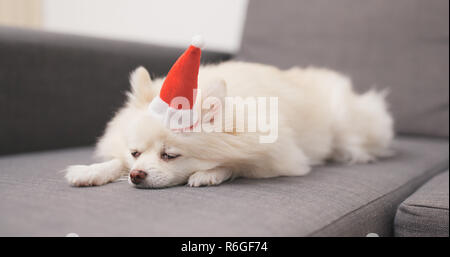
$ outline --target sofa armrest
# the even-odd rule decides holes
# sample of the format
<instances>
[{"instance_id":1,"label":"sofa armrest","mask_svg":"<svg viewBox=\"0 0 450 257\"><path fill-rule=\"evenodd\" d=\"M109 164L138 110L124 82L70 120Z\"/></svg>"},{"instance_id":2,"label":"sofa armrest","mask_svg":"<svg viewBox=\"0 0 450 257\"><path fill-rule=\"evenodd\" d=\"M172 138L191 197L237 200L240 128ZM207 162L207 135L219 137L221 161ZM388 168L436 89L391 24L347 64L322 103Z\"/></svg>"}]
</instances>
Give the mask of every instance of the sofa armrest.
<instances>
[{"instance_id":1,"label":"sofa armrest","mask_svg":"<svg viewBox=\"0 0 450 257\"><path fill-rule=\"evenodd\" d=\"M124 100L124 92L129 89L128 76L133 69L141 65L147 68L153 77L165 75L184 49L180 49L130 42L110 40L14 28L0 27L0 115L2 119L0 127L0 155L21 152L77 146L92 144L102 132L106 123ZM230 54L204 51L202 57L203 63L218 62L231 58Z\"/></svg>"},{"instance_id":2,"label":"sofa armrest","mask_svg":"<svg viewBox=\"0 0 450 257\"><path fill-rule=\"evenodd\" d=\"M394 228L396 236L405 237L449 237L449 171L447 171L439 174L426 183L403 202L399 207L396 214Z\"/></svg>"}]
</instances>

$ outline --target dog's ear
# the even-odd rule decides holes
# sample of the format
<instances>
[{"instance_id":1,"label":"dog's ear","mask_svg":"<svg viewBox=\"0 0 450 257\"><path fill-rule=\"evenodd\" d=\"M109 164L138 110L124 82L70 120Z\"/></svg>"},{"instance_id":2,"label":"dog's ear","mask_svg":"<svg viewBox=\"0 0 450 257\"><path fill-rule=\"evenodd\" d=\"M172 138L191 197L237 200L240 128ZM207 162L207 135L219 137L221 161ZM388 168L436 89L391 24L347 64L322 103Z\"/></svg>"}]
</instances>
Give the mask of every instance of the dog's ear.
<instances>
[{"instance_id":1,"label":"dog's ear","mask_svg":"<svg viewBox=\"0 0 450 257\"><path fill-rule=\"evenodd\" d=\"M148 72L144 67L140 66L133 71L130 76L131 91L132 92L128 94L130 102L139 105L144 105L149 103L153 99L156 94L154 87L153 89L151 78Z\"/></svg>"},{"instance_id":2,"label":"dog's ear","mask_svg":"<svg viewBox=\"0 0 450 257\"><path fill-rule=\"evenodd\" d=\"M202 124L210 123L210 124L214 123L214 126L221 125L216 122L222 122L222 115L224 104L224 100L226 96L227 92L226 83L223 79L217 79L208 84L208 86L201 91L202 107Z\"/></svg>"},{"instance_id":3,"label":"dog's ear","mask_svg":"<svg viewBox=\"0 0 450 257\"><path fill-rule=\"evenodd\" d=\"M210 82L207 87L203 89L202 96L202 100L205 100L206 98L213 97L218 99L221 101L223 101L227 93L226 82L222 79L217 79Z\"/></svg>"}]
</instances>

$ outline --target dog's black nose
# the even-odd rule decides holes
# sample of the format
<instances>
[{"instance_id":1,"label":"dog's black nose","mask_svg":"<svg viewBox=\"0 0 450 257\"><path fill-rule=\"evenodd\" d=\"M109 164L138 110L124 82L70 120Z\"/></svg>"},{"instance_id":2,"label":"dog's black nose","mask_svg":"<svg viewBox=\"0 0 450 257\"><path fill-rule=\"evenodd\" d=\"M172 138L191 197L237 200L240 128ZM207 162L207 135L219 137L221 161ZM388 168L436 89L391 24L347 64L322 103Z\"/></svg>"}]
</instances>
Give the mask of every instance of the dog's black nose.
<instances>
[{"instance_id":1,"label":"dog's black nose","mask_svg":"<svg viewBox=\"0 0 450 257\"><path fill-rule=\"evenodd\" d=\"M147 175L147 173L141 170L132 170L130 173L130 179L133 184L139 184L143 181L144 181Z\"/></svg>"}]
</instances>

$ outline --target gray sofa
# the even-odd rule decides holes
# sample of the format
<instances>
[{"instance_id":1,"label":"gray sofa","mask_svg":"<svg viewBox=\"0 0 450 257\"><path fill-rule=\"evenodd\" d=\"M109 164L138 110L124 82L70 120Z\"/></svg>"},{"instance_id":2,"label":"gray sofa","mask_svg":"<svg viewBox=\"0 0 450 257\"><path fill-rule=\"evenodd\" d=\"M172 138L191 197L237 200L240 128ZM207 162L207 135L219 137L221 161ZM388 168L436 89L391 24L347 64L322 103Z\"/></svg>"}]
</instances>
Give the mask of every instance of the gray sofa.
<instances>
[{"instance_id":1,"label":"gray sofa","mask_svg":"<svg viewBox=\"0 0 450 257\"><path fill-rule=\"evenodd\" d=\"M311 174L304 177L285 177L258 180L240 179L215 187L191 188L183 186L156 190L138 190L121 181L100 187L76 188L68 186L61 171L69 164L90 164L95 139L102 131L106 122L124 99L123 92L128 89L127 76L135 66L144 65L155 75L163 75L182 50L131 43L6 28L0 28L0 113L2 120L0 129L0 236L64 236L70 232L83 236L365 236L370 233L386 236L448 236L448 176L449 156L448 132L449 128L449 67L448 0L429 0L367 1L349 0L281 1L258 0L250 2L241 51L233 59L263 62L285 68L295 65L309 65L324 66L342 71L352 76L358 92L374 86L391 88L390 100L398 134L393 145L396 156L374 164L352 166L331 164L315 168ZM216 62L231 58L227 54L206 52L203 61Z\"/></svg>"},{"instance_id":2,"label":"gray sofa","mask_svg":"<svg viewBox=\"0 0 450 257\"><path fill-rule=\"evenodd\" d=\"M437 175L424 185L420 189L405 200L398 209L395 219L395 236L443 236L449 236L449 170L445 172Z\"/></svg>"}]
</instances>

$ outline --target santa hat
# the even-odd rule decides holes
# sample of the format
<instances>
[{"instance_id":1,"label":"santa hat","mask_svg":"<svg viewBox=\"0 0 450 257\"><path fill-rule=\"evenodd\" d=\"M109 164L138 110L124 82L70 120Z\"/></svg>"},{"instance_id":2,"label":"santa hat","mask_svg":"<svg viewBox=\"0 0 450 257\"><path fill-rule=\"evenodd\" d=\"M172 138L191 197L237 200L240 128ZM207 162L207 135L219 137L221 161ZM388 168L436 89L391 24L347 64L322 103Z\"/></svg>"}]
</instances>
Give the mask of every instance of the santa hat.
<instances>
[{"instance_id":1,"label":"santa hat","mask_svg":"<svg viewBox=\"0 0 450 257\"><path fill-rule=\"evenodd\" d=\"M155 97L149 105L148 108L150 115L159 120L163 125L172 130L183 130L191 128L198 122L198 116L194 106L197 89L197 82L201 56L201 48L205 45L201 36L195 36L192 40L191 44L188 48L177 60L169 71L161 88L159 96Z\"/></svg>"}]
</instances>

